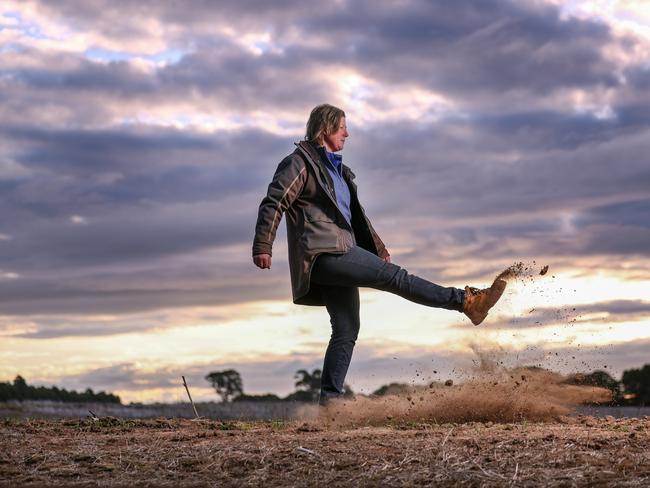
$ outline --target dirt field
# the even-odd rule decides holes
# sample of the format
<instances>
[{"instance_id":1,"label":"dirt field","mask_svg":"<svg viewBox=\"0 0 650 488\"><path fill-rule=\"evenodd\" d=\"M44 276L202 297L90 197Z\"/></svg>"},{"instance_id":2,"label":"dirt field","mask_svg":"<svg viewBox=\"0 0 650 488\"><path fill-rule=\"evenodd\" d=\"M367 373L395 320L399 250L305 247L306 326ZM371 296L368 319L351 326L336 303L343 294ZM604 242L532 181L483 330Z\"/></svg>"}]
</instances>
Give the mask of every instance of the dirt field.
<instances>
[{"instance_id":1,"label":"dirt field","mask_svg":"<svg viewBox=\"0 0 650 488\"><path fill-rule=\"evenodd\" d=\"M49 420L7 419L0 421L0 486L86 486L91 485L152 486L402 486L409 485L466 486L650 486L650 420L580 417L561 417L554 421L509 423L473 422L454 424L419 423L412 421L362 427L328 426L318 422L229 422L156 419L152 420L122 420L111 418L75 420Z\"/></svg>"}]
</instances>

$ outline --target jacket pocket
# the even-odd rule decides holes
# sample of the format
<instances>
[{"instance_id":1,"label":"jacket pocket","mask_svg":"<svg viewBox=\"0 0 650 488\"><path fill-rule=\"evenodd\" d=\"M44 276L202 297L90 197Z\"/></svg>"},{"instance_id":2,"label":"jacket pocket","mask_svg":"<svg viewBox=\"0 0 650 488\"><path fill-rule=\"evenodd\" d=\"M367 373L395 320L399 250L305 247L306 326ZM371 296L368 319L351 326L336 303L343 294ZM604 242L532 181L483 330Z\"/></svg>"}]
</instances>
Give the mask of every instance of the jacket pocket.
<instances>
[{"instance_id":1,"label":"jacket pocket","mask_svg":"<svg viewBox=\"0 0 650 488\"><path fill-rule=\"evenodd\" d=\"M301 240L303 247L309 250L337 250L339 239L338 237L339 231L338 227L331 216L319 208L314 207L304 210L305 225L304 223L304 231Z\"/></svg>"},{"instance_id":2,"label":"jacket pocket","mask_svg":"<svg viewBox=\"0 0 650 488\"><path fill-rule=\"evenodd\" d=\"M304 210L305 216L305 221L309 223L323 222L334 223L334 219L326 212L316 207L312 207Z\"/></svg>"}]
</instances>

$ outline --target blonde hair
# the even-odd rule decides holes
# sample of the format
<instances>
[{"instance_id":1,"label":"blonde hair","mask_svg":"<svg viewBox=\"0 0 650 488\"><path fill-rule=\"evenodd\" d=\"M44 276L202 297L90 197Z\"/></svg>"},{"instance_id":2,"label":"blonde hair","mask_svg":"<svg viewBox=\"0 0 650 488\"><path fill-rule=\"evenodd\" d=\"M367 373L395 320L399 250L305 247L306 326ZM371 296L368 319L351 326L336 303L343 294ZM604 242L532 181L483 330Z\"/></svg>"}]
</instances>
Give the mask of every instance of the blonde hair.
<instances>
[{"instance_id":1,"label":"blonde hair","mask_svg":"<svg viewBox=\"0 0 650 488\"><path fill-rule=\"evenodd\" d=\"M317 106L311 111L306 127L305 140L319 144L323 144L323 137L338 131L341 119L346 116L344 111L334 106L327 104L322 104Z\"/></svg>"}]
</instances>

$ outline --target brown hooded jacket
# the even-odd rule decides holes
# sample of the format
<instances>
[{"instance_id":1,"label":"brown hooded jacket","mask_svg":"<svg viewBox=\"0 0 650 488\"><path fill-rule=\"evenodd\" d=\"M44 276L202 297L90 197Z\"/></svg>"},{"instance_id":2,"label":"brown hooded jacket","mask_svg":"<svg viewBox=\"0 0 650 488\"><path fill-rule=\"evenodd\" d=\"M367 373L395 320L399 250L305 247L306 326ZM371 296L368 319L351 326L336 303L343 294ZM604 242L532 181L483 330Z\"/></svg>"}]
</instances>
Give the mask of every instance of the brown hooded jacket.
<instances>
[{"instance_id":1,"label":"brown hooded jacket","mask_svg":"<svg viewBox=\"0 0 650 488\"><path fill-rule=\"evenodd\" d=\"M337 206L332 179L315 145L306 141L296 143L297 149L281 161L268 188L267 194L260 204L253 245L253 255L272 254L272 247L282 215L286 214L289 263L294 303L304 305L324 305L318 285L310 284L311 269L316 257L321 253L343 254L350 250L355 244L383 258L389 256L386 248L372 226L358 200L357 187L353 180L355 176L347 165L343 165L343 176L350 190L350 206L352 213L352 225L349 224Z\"/></svg>"}]
</instances>

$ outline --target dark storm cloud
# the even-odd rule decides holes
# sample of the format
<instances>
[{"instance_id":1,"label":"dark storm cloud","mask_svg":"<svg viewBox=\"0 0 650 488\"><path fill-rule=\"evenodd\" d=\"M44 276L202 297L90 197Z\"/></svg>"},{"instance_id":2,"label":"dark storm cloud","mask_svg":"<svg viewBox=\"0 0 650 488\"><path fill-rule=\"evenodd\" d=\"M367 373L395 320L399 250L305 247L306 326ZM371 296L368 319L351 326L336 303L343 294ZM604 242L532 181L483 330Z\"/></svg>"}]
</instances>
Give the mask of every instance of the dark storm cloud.
<instances>
[{"instance_id":1,"label":"dark storm cloud","mask_svg":"<svg viewBox=\"0 0 650 488\"><path fill-rule=\"evenodd\" d=\"M198 283L194 289L180 286L177 282L185 279L190 280L195 277L189 274L191 270L180 270L167 286L154 287L152 283L142 283L139 287L133 286L120 288L116 286L107 289L96 282L94 288L84 289L72 278L43 281L21 280L20 286L4 284L0 287L4 295L0 303L0 314L21 321L19 315L34 322L34 330L20 334L20 337L37 339L57 337L113 335L133 331L143 331L162 327L153 320L136 323L128 319L120 319L119 315L137 312L183 307L228 305L257 300L280 300L289 301L291 297L289 284L278 276L250 276L252 272L242 270L237 278L241 281L241 276L249 275L249 283L228 285L222 273L213 273L213 284ZM103 323L104 330L95 320L80 321L77 317L85 314L114 314L119 317ZM37 314L49 314L57 320L44 320ZM123 279L140 278L136 272L126 275ZM74 319L68 321L68 314Z\"/></svg>"},{"instance_id":2,"label":"dark storm cloud","mask_svg":"<svg viewBox=\"0 0 650 488\"><path fill-rule=\"evenodd\" d=\"M59 265L116 263L186 252L246 241L252 230L255 210L269 174L287 145L281 138L260 132L241 132L230 137L222 135L208 136L167 129L93 131L0 127L0 132L22 147L12 154L14 160L33 173L30 177L4 183L1 224L3 233L11 236L0 248L4 264L18 266L21 270ZM75 225L69 218L81 214L85 222ZM257 195L254 200L248 195L252 192Z\"/></svg>"},{"instance_id":3,"label":"dark storm cloud","mask_svg":"<svg viewBox=\"0 0 650 488\"><path fill-rule=\"evenodd\" d=\"M130 22L126 12L132 11L134 18L151 18L174 24L167 39L171 47L193 46L190 53L177 64L164 68L151 80L121 62L97 67L88 62L70 72L49 76L46 71L28 70L19 77L36 84L54 82L70 87L99 88L118 93L138 93L151 87L168 94L198 89L203 95L241 95L230 98L229 102L248 108L255 102L299 105L324 97L327 89L313 71L346 65L377 80L392 83L414 83L430 89L471 99L500 99L513 90L536 96L564 88L614 87L619 85L614 62L603 57L601 47L617 42L605 24L583 20L561 19L557 9L506 1L475 1L452 5L445 1L398 4L357 1L332 5L315 16L302 5L261 2L219 4L219 9L200 1L180 9L170 4L151 4L144 11L141 4L126 2L118 8L98 2L79 11L69 3L44 4L40 7L65 19L114 37L117 42L132 25L133 35L142 34L142 22ZM195 32L200 25L224 26L268 32L271 45L282 46L278 54L267 50L259 57L235 46L216 29ZM119 15L119 31L110 27L112 15ZM313 45L295 42L300 38L314 41ZM263 88L261 98L256 88ZM293 38L284 33L293 31Z\"/></svg>"},{"instance_id":4,"label":"dark storm cloud","mask_svg":"<svg viewBox=\"0 0 650 488\"><path fill-rule=\"evenodd\" d=\"M501 91L518 90L543 93L563 87L584 87L592 85L614 86L618 83L613 74L614 65L603 58L598 48L612 40L607 26L594 22L574 20L561 20L557 9L550 6L543 7L508 1L479 1L465 2L461 5L447 2L414 2L406 8L399 4L385 4L378 8L375 2L350 2L349 9L335 9L305 20L305 31L318 33L331 40L333 46L340 46L343 58L380 79L395 81L416 80L426 86L446 92L470 96L476 92L496 95Z\"/></svg>"},{"instance_id":5,"label":"dark storm cloud","mask_svg":"<svg viewBox=\"0 0 650 488\"><path fill-rule=\"evenodd\" d=\"M317 74L318 59L310 57L310 53L301 51L292 55L265 53L259 56L234 44L229 40L216 36L212 41L201 43L199 50L187 53L177 62L147 72L127 61L95 62L78 58L75 54L44 53L31 49L14 56L0 66L0 80L7 95L7 102L18 107L20 99L51 93L76 101L95 101L100 104L95 110L108 112L116 103L135 102L167 103L172 100L202 104L207 102L218 103L234 110L247 111L265 107L269 109L285 109L312 105L328 96L326 83ZM23 59L39 60L38 64L24 66ZM48 102L65 104L65 100L52 99ZM114 103L102 108L109 99Z\"/></svg>"},{"instance_id":6,"label":"dark storm cloud","mask_svg":"<svg viewBox=\"0 0 650 488\"><path fill-rule=\"evenodd\" d=\"M642 200L622 201L618 203L588 207L576 213L575 217L571 219L572 230L555 233L537 234L531 250L552 255L565 257L576 256L627 256L631 258L635 256L650 256L650 227L647 216L650 209L650 200ZM638 183L646 185L650 182L645 170L639 173ZM621 183L618 187L619 192L626 186ZM607 191L603 187L603 194ZM638 270L644 272L648 270Z\"/></svg>"},{"instance_id":7,"label":"dark storm cloud","mask_svg":"<svg viewBox=\"0 0 650 488\"><path fill-rule=\"evenodd\" d=\"M230 194L245 192L257 187L269 176L264 164L267 159L280 159L290 143L283 138L260 131L244 130L231 134L224 133L207 135L185 130L138 126L107 130L49 129L21 126L0 126L0 131L15 147L9 156L24 167L35 172L33 179L64 177L70 184L69 193L55 195L61 207L66 199L70 205L106 203L136 203L149 200L160 202L186 202L222 199ZM15 199L32 197L39 199L29 191L30 181L15 182ZM46 201L48 195L39 195Z\"/></svg>"},{"instance_id":8,"label":"dark storm cloud","mask_svg":"<svg viewBox=\"0 0 650 488\"><path fill-rule=\"evenodd\" d=\"M176 26L169 33L171 41L182 46L201 26L226 24L243 30L266 31L271 35L271 43L281 43L288 40L289 27L301 33L303 38L316 40L328 47L310 50L310 55L327 60L348 63L367 70L377 78L393 80L418 79L424 84L449 91L523 89L539 92L561 86L616 85L610 65L601 55L599 48L612 40L609 28L601 23L571 19L561 19L557 7L526 4L500 0L477 0L455 4L442 1L429 2L381 3L365 0L331 4L316 15L300 2L221 2L217 4L197 1L181 6L168 3L121 2L119 8L110 2L95 2L80 9L75 2L40 3L39 7L73 25L96 30L114 38L146 35L143 19L152 18ZM291 53L300 57L300 49L289 45Z\"/></svg>"},{"instance_id":9,"label":"dark storm cloud","mask_svg":"<svg viewBox=\"0 0 650 488\"><path fill-rule=\"evenodd\" d=\"M420 198L389 199L381 209L381 215L435 215L448 221L451 214L462 226L462 218L486 218L479 228L490 226L493 219L512 214L540 212L541 230L558 223L558 213L574 211L579 200L620 197L646 191L650 182L650 167L647 163L648 131L631 131L611 139L581 145L569 151L552 147L534 148L517 140L517 135L504 131L498 136L489 136L478 126L465 126L461 137L448 127L433 127L404 123L382 126L381 137L376 132L357 135L350 149L349 159L360 169L362 190L370 191L388 179L398 188L407 188L409 193ZM525 218L527 226L535 216ZM410 174L417 174L419 178L413 179Z\"/></svg>"},{"instance_id":10,"label":"dark storm cloud","mask_svg":"<svg viewBox=\"0 0 650 488\"><path fill-rule=\"evenodd\" d=\"M207 163L212 151L216 149L215 145L205 137L198 137L186 132L167 129L152 129L150 133L125 130L75 130L47 129L36 127L5 127L0 128L5 136L22 145L28 145L29 149L15 155L17 160L27 166L42 166L53 171L70 170L79 173L90 174L109 170L118 171L129 170L135 172L150 170L153 165L165 166L165 161L178 165L178 157L190 154L193 163ZM203 152L200 156L195 155L197 151Z\"/></svg>"},{"instance_id":11,"label":"dark storm cloud","mask_svg":"<svg viewBox=\"0 0 650 488\"><path fill-rule=\"evenodd\" d=\"M650 228L650 199L644 199L642 200L635 200L590 208L573 221L575 226L580 229L593 225L612 224L620 226L626 226L646 228Z\"/></svg>"},{"instance_id":12,"label":"dark storm cloud","mask_svg":"<svg viewBox=\"0 0 650 488\"><path fill-rule=\"evenodd\" d=\"M648 93L647 92L650 88L650 67L647 66L643 67L636 67L636 68L627 70L625 74L627 79L628 85L637 90Z\"/></svg>"},{"instance_id":13,"label":"dark storm cloud","mask_svg":"<svg viewBox=\"0 0 650 488\"><path fill-rule=\"evenodd\" d=\"M602 57L602 47L617 42L602 23L574 20L562 20L554 7L529 6L503 1L492 1L488 9L483 1L453 5L442 2L409 4L407 8L372 2L354 2L334 6L318 16L303 15L302 9L260 6L269 16L263 24L269 29L283 16L295 17L295 29L319 40L318 47L290 43L280 52L265 52L256 56L213 31L195 43L195 48L176 63L147 74L122 62L99 64L86 61L65 63L65 68L21 68L11 74L16 81L22 80L31 88L47 88L70 93L80 89L120 98L158 99L208 97L234 109L247 110L262 107L305 108L331 96L331 88L318 73L329 68L347 67L366 74L376 81L414 84L457 97L462 107L466 99L475 126L494 131L493 141L507 134L546 140L545 145L564 147L603 137L626 121L598 121L591 117L563 113L564 106L557 112L511 111L513 106L511 89L516 89L522 108L534 103L536 97L566 88L619 87L620 82L612 76L620 68L611 60ZM225 5L217 12L201 2L181 16L186 23L179 29L191 38L193 23L212 18L234 9L233 22L251 17L250 6ZM104 15L90 16L91 8L70 15L65 4L42 8L64 11L66 18L80 17L90 27L114 9L94 7ZM171 5L150 5L146 12L152 18L173 18L176 13ZM120 16L130 9L143 16L142 6L126 2ZM491 112L472 114L484 101L495 106ZM634 79L637 71L629 69L629 77ZM629 116L636 120L632 107L628 108ZM638 122L647 126L647 115ZM270 43L279 41L277 33Z\"/></svg>"},{"instance_id":14,"label":"dark storm cloud","mask_svg":"<svg viewBox=\"0 0 650 488\"><path fill-rule=\"evenodd\" d=\"M263 108L282 110L298 107L307 107L330 97L327 84L318 76L319 64L317 58L309 58L308 53L284 54L267 53L257 56L238 48L231 49L222 53L207 46L205 51L186 55L177 63L160 70L158 74L158 80L162 89L182 96L186 91L194 90L203 96L214 98L238 109L247 111Z\"/></svg>"},{"instance_id":15,"label":"dark storm cloud","mask_svg":"<svg viewBox=\"0 0 650 488\"><path fill-rule=\"evenodd\" d=\"M58 15L62 19L66 19L73 27L100 31L111 37L127 36L132 37L148 34L146 19L158 19L167 24L176 25L181 28L190 30L203 24L210 25L220 24L227 21L232 26L259 25L272 27L286 18L286 23L312 9L309 5L297 0L281 0L270 2L255 0L222 0L215 2L208 0L194 0L182 3L170 2L161 2L154 0L125 0L117 4L109 0L96 0L80 5L74 1L64 0L55 3L39 1L31 2L50 15Z\"/></svg>"},{"instance_id":16,"label":"dark storm cloud","mask_svg":"<svg viewBox=\"0 0 650 488\"><path fill-rule=\"evenodd\" d=\"M56 89L60 91L86 90L90 89L116 95L126 95L135 96L150 93L156 89L155 78L147 75L126 62L113 62L106 64L93 62L68 55L43 55L36 51L31 51L30 57L41 58L43 62L60 60L66 62L63 66L48 63L35 67L27 67L16 70L11 70L11 81L35 90ZM27 54L23 52L23 57ZM5 75L8 70L4 70Z\"/></svg>"},{"instance_id":17,"label":"dark storm cloud","mask_svg":"<svg viewBox=\"0 0 650 488\"><path fill-rule=\"evenodd\" d=\"M249 226L234 226L218 218L226 212L214 211L215 219L209 212L193 223L184 217L193 211L180 212L176 218L161 219L161 215L136 215L130 223L120 222L113 235L108 225L101 225L93 232L93 224L71 226L73 231L69 237L65 230L46 228L44 232L3 241L3 270L10 269L20 274L19 278L0 280L0 314L29 316L38 327L27 335L31 337L43 337L50 333L56 335L97 335L92 326L77 321L73 328L67 322L67 315L82 314L120 314L164 308L223 305L265 299L290 299L290 288L286 277L287 265L281 244L277 247L279 256L274 257L274 274L259 273L251 263L249 242L253 232L255 209L250 207L244 214L234 214ZM41 315L57 315L57 328L43 321ZM119 329L123 321L117 317L111 322ZM246 243L229 251L226 245Z\"/></svg>"},{"instance_id":18,"label":"dark storm cloud","mask_svg":"<svg viewBox=\"0 0 650 488\"><path fill-rule=\"evenodd\" d=\"M129 128L110 130L51 130L3 126L0 130L11 138L16 149L12 157L31 172L31 176L3 182L1 232L10 237L0 242L1 269L19 273L19 280L0 280L2 313L11 315L109 313L125 313L158 308L233 303L260 298L286 298L287 287L277 287L277 277L252 275L249 246L232 264L215 257L214 250L251 241L256 210L270 174L287 149L287 140L263 132L244 131L229 135L209 135L159 128ZM66 325L64 317L56 327L35 318L38 328L25 337L44 337L103 334L97 324ZM185 256L199 260L205 255L203 266L187 265ZM116 322L115 329L106 328L104 333L121 333L125 328Z\"/></svg>"},{"instance_id":19,"label":"dark storm cloud","mask_svg":"<svg viewBox=\"0 0 650 488\"><path fill-rule=\"evenodd\" d=\"M574 251L583 255L593 254L602 255L627 255L631 257L635 255L650 256L650 229L639 227L626 227L613 225L595 227L587 230L586 238L582 238L582 245L578 246Z\"/></svg>"},{"instance_id":20,"label":"dark storm cloud","mask_svg":"<svg viewBox=\"0 0 650 488\"><path fill-rule=\"evenodd\" d=\"M15 157L43 175L5 185L1 230L10 237L0 243L3 268L20 274L20 279L0 281L2 313L9 315L123 313L160 308L234 303L259 298L286 298L288 287L277 286L278 276L253 275L248 244L235 259L214 255L220 247L251 242L256 210L269 174L281 156L270 156L281 139L261 133L239 133L233 137L196 135L161 129L147 134L134 134L124 130L105 133L89 131L61 132L61 137L50 138L42 131L21 133L21 137L36 140L28 158ZM37 329L25 335L32 338L102 334L101 327L88 323L69 324L63 316L56 326L36 316ZM103 333L120 333L126 329L117 320ZM97 158L98 163L84 162L84 154ZM282 270L282 258L276 258L276 267ZM79 213L83 214L77 222L70 219ZM109 177L117 171L119 178Z\"/></svg>"},{"instance_id":21,"label":"dark storm cloud","mask_svg":"<svg viewBox=\"0 0 650 488\"><path fill-rule=\"evenodd\" d=\"M650 124L650 118L646 117L632 121L624 117L599 120L589 113L579 114L565 113L557 111L545 111L543 112L522 112L506 114L492 114L484 116L477 116L472 125L480 128L486 138L490 138L496 142L505 135L509 134L509 143L513 144L522 149L536 150L553 148L574 150L587 144L609 140L623 133L627 124L634 125L640 129Z\"/></svg>"},{"instance_id":22,"label":"dark storm cloud","mask_svg":"<svg viewBox=\"0 0 650 488\"><path fill-rule=\"evenodd\" d=\"M574 212L575 216L563 223L562 210L558 209L558 216L554 217L551 209L548 218L533 219L524 222L495 225L487 225L473 229L471 234L463 227L450 231L451 236L459 235L458 244L469 244L482 241L515 239L528 241L530 256L551 255L557 257L611 255L626 256L648 256L650 252L650 227L647 216L650 209L650 202L646 200L635 200L608 205L589 207ZM504 244L486 250L485 255L496 257L505 257L512 251ZM641 172L637 183L647 185L650 180ZM461 239L469 235L473 235L473 239ZM605 191L606 181L603 181L603 195ZM625 188L622 181L618 189ZM633 183L630 176L629 184Z\"/></svg>"}]
</instances>

